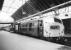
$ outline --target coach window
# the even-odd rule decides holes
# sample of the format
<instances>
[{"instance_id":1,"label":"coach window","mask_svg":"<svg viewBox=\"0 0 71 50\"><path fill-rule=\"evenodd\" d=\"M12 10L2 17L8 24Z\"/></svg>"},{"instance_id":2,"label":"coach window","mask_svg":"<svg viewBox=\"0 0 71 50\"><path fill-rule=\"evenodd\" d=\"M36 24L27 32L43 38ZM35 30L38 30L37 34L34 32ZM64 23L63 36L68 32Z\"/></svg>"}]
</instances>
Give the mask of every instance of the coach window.
<instances>
[{"instance_id":1,"label":"coach window","mask_svg":"<svg viewBox=\"0 0 71 50\"><path fill-rule=\"evenodd\" d=\"M25 27L23 23L22 26L23 27Z\"/></svg>"},{"instance_id":2,"label":"coach window","mask_svg":"<svg viewBox=\"0 0 71 50\"><path fill-rule=\"evenodd\" d=\"M26 25L22 25L22 27L21 27L23 31L26 31Z\"/></svg>"},{"instance_id":3,"label":"coach window","mask_svg":"<svg viewBox=\"0 0 71 50\"><path fill-rule=\"evenodd\" d=\"M29 23L29 31L33 30L32 29L32 23Z\"/></svg>"}]
</instances>

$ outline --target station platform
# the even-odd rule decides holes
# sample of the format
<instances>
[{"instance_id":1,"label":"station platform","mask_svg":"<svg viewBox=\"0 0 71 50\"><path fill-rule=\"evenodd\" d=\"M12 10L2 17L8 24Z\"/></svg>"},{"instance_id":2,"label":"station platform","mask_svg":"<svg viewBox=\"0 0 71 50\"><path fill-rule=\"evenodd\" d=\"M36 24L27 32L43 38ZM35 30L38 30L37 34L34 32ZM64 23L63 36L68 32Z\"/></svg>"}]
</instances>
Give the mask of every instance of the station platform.
<instances>
[{"instance_id":1,"label":"station platform","mask_svg":"<svg viewBox=\"0 0 71 50\"><path fill-rule=\"evenodd\" d=\"M0 37L0 43L3 49L4 50L71 50L71 47L63 45L50 42L41 40L40 39L36 39L31 37L23 36L12 33L4 31L0 31L0 35L1 39Z\"/></svg>"}]
</instances>

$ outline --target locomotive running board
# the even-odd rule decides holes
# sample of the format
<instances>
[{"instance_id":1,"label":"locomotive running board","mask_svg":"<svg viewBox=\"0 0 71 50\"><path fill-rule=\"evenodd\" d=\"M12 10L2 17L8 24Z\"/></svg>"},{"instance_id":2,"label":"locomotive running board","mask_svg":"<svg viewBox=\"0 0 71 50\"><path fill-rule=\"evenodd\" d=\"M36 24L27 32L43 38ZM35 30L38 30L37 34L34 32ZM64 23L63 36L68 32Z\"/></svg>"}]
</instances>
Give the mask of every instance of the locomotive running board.
<instances>
[{"instance_id":1,"label":"locomotive running board","mask_svg":"<svg viewBox=\"0 0 71 50\"><path fill-rule=\"evenodd\" d=\"M54 9L58 9L66 5L67 5L71 4L71 1L67 1L69 2L66 2L56 6L50 8L42 11L29 16L16 21L17 22L19 22L23 20L28 19L33 17L38 16L42 14L50 12L56 10Z\"/></svg>"}]
</instances>

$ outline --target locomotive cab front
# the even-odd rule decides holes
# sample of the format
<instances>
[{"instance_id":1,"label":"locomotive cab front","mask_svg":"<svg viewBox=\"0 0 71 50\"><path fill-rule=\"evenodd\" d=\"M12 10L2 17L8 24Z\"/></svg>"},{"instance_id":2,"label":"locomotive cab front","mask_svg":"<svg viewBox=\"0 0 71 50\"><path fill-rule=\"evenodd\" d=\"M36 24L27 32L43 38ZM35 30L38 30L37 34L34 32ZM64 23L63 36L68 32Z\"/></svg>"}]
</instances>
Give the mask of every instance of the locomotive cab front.
<instances>
[{"instance_id":1,"label":"locomotive cab front","mask_svg":"<svg viewBox=\"0 0 71 50\"><path fill-rule=\"evenodd\" d=\"M64 36L64 28L62 20L59 19L55 17L46 17L48 18L43 18L44 30L44 37L57 37Z\"/></svg>"}]
</instances>

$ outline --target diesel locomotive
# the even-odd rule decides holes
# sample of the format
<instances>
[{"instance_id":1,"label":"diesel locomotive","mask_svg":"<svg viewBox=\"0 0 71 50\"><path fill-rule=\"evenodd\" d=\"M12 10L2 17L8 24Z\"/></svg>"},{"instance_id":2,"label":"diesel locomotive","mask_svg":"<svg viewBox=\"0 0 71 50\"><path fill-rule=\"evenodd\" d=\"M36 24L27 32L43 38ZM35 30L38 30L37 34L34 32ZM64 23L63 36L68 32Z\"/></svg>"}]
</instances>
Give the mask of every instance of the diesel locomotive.
<instances>
[{"instance_id":1,"label":"diesel locomotive","mask_svg":"<svg viewBox=\"0 0 71 50\"><path fill-rule=\"evenodd\" d=\"M43 17L35 16L37 17L29 18L24 20L19 23L14 24L12 28L14 28L11 30L15 30L14 31L19 33L26 34L37 37L46 37L44 38L53 37L57 37L57 38L65 36L64 35L64 26L62 20L56 17L46 17L48 16Z\"/></svg>"}]
</instances>

